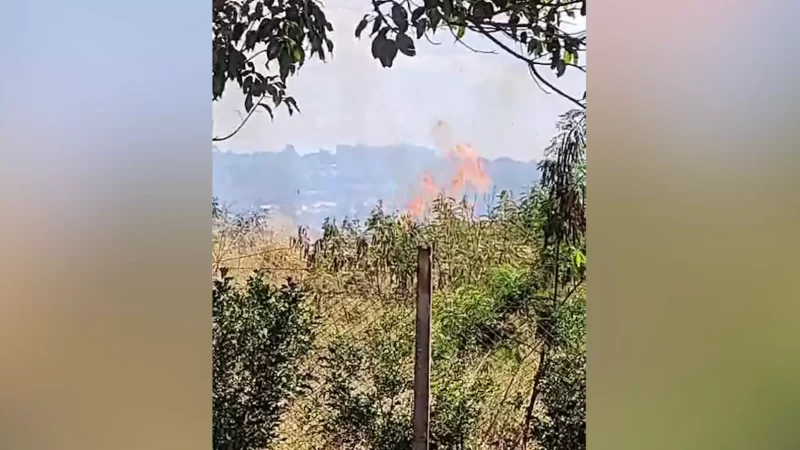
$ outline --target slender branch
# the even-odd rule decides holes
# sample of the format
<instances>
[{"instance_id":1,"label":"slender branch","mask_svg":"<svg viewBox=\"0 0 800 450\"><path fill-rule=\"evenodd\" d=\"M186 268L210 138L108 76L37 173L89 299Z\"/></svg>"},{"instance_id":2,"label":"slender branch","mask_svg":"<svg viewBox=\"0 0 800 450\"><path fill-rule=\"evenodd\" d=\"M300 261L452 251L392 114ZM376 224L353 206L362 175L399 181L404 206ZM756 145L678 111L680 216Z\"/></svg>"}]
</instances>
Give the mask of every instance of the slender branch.
<instances>
[{"instance_id":1,"label":"slender branch","mask_svg":"<svg viewBox=\"0 0 800 450\"><path fill-rule=\"evenodd\" d=\"M536 77L534 75L531 69L532 65L528 65L528 70L533 80L539 89L546 94L550 96L551 92L547 91L540 83Z\"/></svg>"},{"instance_id":2,"label":"slender branch","mask_svg":"<svg viewBox=\"0 0 800 450\"><path fill-rule=\"evenodd\" d=\"M564 65L573 67L585 73L586 73L586 68L587 67L578 65L571 63L567 63ZM534 61L529 64L531 64L541 66L550 66L550 63Z\"/></svg>"},{"instance_id":3,"label":"slender branch","mask_svg":"<svg viewBox=\"0 0 800 450\"><path fill-rule=\"evenodd\" d=\"M259 55L267 52L267 49L263 49L255 53L248 58L245 62L249 62Z\"/></svg>"},{"instance_id":4,"label":"slender branch","mask_svg":"<svg viewBox=\"0 0 800 450\"><path fill-rule=\"evenodd\" d=\"M227 135L223 137L213 137L211 142L217 142L226 140L234 136L244 125L249 119L256 110L258 105L266 96L266 91L253 106L253 108L249 111L247 115L244 119L234 131Z\"/></svg>"},{"instance_id":5,"label":"slender branch","mask_svg":"<svg viewBox=\"0 0 800 450\"><path fill-rule=\"evenodd\" d=\"M428 42L433 45L441 45L441 43L439 42L435 42L431 40L427 33L423 34L423 35Z\"/></svg>"},{"instance_id":6,"label":"slender branch","mask_svg":"<svg viewBox=\"0 0 800 450\"><path fill-rule=\"evenodd\" d=\"M571 0L573 1L561 2L554 4L541 4L541 6L546 7L554 7L567 6L581 4L586 0ZM494 14L499 15L504 14L509 12L517 5L513 2L511 2L510 5L502 9L500 9Z\"/></svg>"},{"instance_id":7,"label":"slender branch","mask_svg":"<svg viewBox=\"0 0 800 450\"><path fill-rule=\"evenodd\" d=\"M482 21L481 25L489 26L497 31L504 31L510 29L532 30L538 26L538 22L525 22L514 24L508 22L486 21ZM548 36L560 38L580 36L579 41L584 44L586 39L585 30L581 30L570 33L560 28L553 24L550 24L557 32L550 31L546 28L542 28L538 31Z\"/></svg>"},{"instance_id":8,"label":"slender branch","mask_svg":"<svg viewBox=\"0 0 800 450\"><path fill-rule=\"evenodd\" d=\"M560 310L566 303L572 295L576 292L578 287L585 281L585 276L582 276L580 280L575 283L575 284L567 294L561 301L557 307L556 310Z\"/></svg>"},{"instance_id":9,"label":"slender branch","mask_svg":"<svg viewBox=\"0 0 800 450\"><path fill-rule=\"evenodd\" d=\"M532 64L534 61L519 54L493 36L479 25L475 24L475 29L480 33L492 41L497 45L508 53L520 60L526 62L535 78L552 90L573 103L582 109L586 109L586 105L583 104L578 100L559 89L545 79L536 71L535 64Z\"/></svg>"},{"instance_id":10,"label":"slender branch","mask_svg":"<svg viewBox=\"0 0 800 450\"><path fill-rule=\"evenodd\" d=\"M479 50L474 48L467 44L460 38L456 35L451 26L447 26L448 29L455 39L455 41L461 44L468 49L476 53L487 54L496 54L496 51L490 50Z\"/></svg>"},{"instance_id":11,"label":"slender branch","mask_svg":"<svg viewBox=\"0 0 800 450\"><path fill-rule=\"evenodd\" d=\"M512 386L515 383L517 376L520 372L524 362L533 354L538 346L537 344L525 355L523 357L514 372L511 379L507 384L503 395L499 404L504 404ZM496 421L501 411L498 407L493 415L486 433L485 432L484 437L481 441L481 444L485 443L487 439L489 439L494 430ZM542 340L538 343L544 342Z\"/></svg>"},{"instance_id":12,"label":"slender branch","mask_svg":"<svg viewBox=\"0 0 800 450\"><path fill-rule=\"evenodd\" d=\"M546 357L549 350L549 346L545 345L539 354L539 359L534 377L531 396L529 403L526 409L526 414L522 432L522 450L526 450L528 441L530 424L533 416L533 409L540 389L541 379L544 374L546 367L548 361Z\"/></svg>"}]
</instances>

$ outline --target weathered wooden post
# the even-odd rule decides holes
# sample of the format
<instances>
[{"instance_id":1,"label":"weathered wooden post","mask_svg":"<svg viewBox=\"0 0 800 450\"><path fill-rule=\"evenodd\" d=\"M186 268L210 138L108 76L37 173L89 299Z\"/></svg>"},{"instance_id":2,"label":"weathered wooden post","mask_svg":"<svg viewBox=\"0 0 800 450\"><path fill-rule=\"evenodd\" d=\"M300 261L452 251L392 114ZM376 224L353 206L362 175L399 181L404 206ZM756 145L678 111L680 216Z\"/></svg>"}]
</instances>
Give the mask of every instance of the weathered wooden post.
<instances>
[{"instance_id":1,"label":"weathered wooden post","mask_svg":"<svg viewBox=\"0 0 800 450\"><path fill-rule=\"evenodd\" d=\"M431 248L426 246L418 249L417 295L416 316L415 372L414 377L414 433L413 450L429 450L430 391L431 318L431 269L432 261Z\"/></svg>"}]
</instances>

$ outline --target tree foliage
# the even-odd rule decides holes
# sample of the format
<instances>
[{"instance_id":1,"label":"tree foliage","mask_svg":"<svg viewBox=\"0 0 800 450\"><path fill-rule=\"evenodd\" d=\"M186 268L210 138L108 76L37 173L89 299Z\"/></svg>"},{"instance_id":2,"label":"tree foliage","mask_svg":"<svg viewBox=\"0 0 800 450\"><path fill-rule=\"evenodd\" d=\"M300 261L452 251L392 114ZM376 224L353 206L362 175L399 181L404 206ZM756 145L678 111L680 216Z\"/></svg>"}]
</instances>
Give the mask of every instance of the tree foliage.
<instances>
[{"instance_id":1,"label":"tree foliage","mask_svg":"<svg viewBox=\"0 0 800 450\"><path fill-rule=\"evenodd\" d=\"M574 382L554 386L554 370L566 360L580 371L585 348L582 344L585 334L580 321L564 320L564 308L573 305L566 303L585 280L586 260L586 188L585 167L586 157L585 110L572 110L561 116L557 124L557 133L545 151L545 158L540 164L541 176L538 214L541 222L542 242L540 257L546 270L542 271L548 285L552 286L550 297L537 304L538 325L536 331L537 341L541 343L538 362L526 411L522 441L524 450L532 437L546 448L561 448L562 442L546 441L553 436L543 424L550 424L557 436L568 435L574 441L586 438L578 431L566 431L564 426L584 423L585 405L577 401L568 404L565 411L564 399L581 398L579 390L585 387L568 376L564 379ZM542 421L541 408L556 415ZM585 309L580 316L585 317Z\"/></svg>"},{"instance_id":2,"label":"tree foliage","mask_svg":"<svg viewBox=\"0 0 800 450\"><path fill-rule=\"evenodd\" d=\"M233 81L245 96L244 104L248 117L259 105L273 117L273 109L283 104L291 114L299 108L295 99L287 94L287 78L298 71L307 60L316 57L324 61L333 50L334 46L328 35L334 28L326 17L320 3L314 0L213 0L212 47L213 69L212 76L213 100L218 100L224 93L229 81ZM214 140L225 140L228 136Z\"/></svg>"},{"instance_id":3,"label":"tree foliage","mask_svg":"<svg viewBox=\"0 0 800 450\"><path fill-rule=\"evenodd\" d=\"M493 48L523 63L537 84L564 97L581 109L585 108L586 92L580 96L565 92L541 74L543 70L550 70L559 78L569 70L586 71L580 60L586 49L586 31L568 31L568 22L579 15L586 16L586 0L425 0L421 2L405 0L364 0L371 8L356 25L355 34L359 38L366 30L371 40L371 55L385 67L392 67L398 54L413 58L418 52L416 41L423 38L431 42L444 34L473 50L464 40L468 33L481 36L492 43ZM218 100L226 89L228 82L233 81L244 95L244 105L247 115L240 126L228 135L214 138L217 142L232 137L259 106L272 117L276 108L283 103L290 114L298 110L297 101L287 93L287 81L308 59L317 58L323 61L333 52L334 44L327 34L334 29L326 17L321 2L314 0L213 0L213 70L212 74L213 100ZM263 56L263 64L256 56Z\"/></svg>"},{"instance_id":4,"label":"tree foliage","mask_svg":"<svg viewBox=\"0 0 800 450\"><path fill-rule=\"evenodd\" d=\"M535 80L568 99L581 108L585 108L585 93L580 99L559 89L540 74L540 69L550 69L559 77L563 76L569 68L585 72L585 67L580 64L581 55L586 49L586 31L572 32L565 30L566 22L578 15L586 16L586 0L571 1L511 0L426 0L421 3L401 0L371 0L372 10L366 14L354 30L357 38L369 27L369 35L372 39L372 55L385 67L391 67L398 54L414 57L417 52L414 39L435 39L437 34L449 34L464 45L464 38L468 32L482 36L488 40L498 49L525 64Z\"/></svg>"},{"instance_id":5,"label":"tree foliage","mask_svg":"<svg viewBox=\"0 0 800 450\"><path fill-rule=\"evenodd\" d=\"M212 310L213 314L213 449L218 450L258 450L266 448L277 442L277 428L292 398L306 386L308 381L300 369L302 359L311 349L313 334L313 320L304 303L304 296L299 286L290 280L280 288L266 284L258 273L249 278L244 289L237 288L223 269L221 277L214 281Z\"/></svg>"},{"instance_id":6,"label":"tree foliage","mask_svg":"<svg viewBox=\"0 0 800 450\"><path fill-rule=\"evenodd\" d=\"M535 414L532 424L532 435L541 448L548 450L586 450L586 425L585 421L586 401L586 357L585 348L570 351L563 349L550 356L550 360L541 378L540 410ZM581 342L585 337L585 329L578 338Z\"/></svg>"}]
</instances>

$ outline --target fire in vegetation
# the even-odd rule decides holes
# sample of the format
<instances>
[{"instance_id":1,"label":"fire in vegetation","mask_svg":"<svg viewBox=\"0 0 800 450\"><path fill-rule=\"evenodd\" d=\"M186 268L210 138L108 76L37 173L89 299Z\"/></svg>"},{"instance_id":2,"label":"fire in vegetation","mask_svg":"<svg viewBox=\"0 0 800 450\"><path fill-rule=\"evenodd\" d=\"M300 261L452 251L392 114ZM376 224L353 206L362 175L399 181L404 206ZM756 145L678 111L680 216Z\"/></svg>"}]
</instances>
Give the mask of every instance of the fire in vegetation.
<instances>
[{"instance_id":1,"label":"fire in vegetation","mask_svg":"<svg viewBox=\"0 0 800 450\"><path fill-rule=\"evenodd\" d=\"M408 204L407 209L408 214L418 218L423 216L434 199L441 194L447 197L457 198L465 194L467 189L471 187L477 194L483 194L487 192L491 184L491 179L486 172L476 150L470 144L460 144L448 149L446 156L447 163L454 169L454 174L448 183L442 184L437 183L433 175L428 171L423 173L418 187L414 196Z\"/></svg>"}]
</instances>

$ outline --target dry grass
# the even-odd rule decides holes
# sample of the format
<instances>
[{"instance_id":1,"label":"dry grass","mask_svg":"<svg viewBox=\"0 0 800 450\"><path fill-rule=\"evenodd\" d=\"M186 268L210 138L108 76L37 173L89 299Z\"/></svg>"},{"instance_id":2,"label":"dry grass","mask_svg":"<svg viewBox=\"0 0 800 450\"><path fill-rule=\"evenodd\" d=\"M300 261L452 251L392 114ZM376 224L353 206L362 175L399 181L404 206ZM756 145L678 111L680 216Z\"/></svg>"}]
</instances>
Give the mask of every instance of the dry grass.
<instances>
[{"instance_id":1,"label":"dry grass","mask_svg":"<svg viewBox=\"0 0 800 450\"><path fill-rule=\"evenodd\" d=\"M391 280L368 283L358 279L358 274L343 272L333 274L322 271L309 270L301 249L290 242L296 234L287 223L281 227L269 222L249 224L243 227L219 220L214 225L212 252L215 270L225 266L229 275L241 283L255 270L263 270L269 281L278 284L290 277L301 282L311 291L311 305L321 319L316 344L322 350L334 337L344 335L357 342L368 339L367 331L382 318L387 304L413 305L413 295L390 292L380 286L391 286ZM480 449L498 449L507 448L499 441L518 434L531 388L530 383L536 370L535 344L529 336L525 343L531 351L524 350L522 357L516 360L491 354L472 364L475 374L489 374L493 388L479 421ZM319 415L322 390L317 387L292 403L279 429L282 442L276 446L276 450L315 450L324 448L324 431L319 428ZM320 352L316 352L304 363L314 371L318 370ZM530 253L532 249L516 247L516 251ZM408 359L407 369L413 367L413 359ZM407 311L413 318L413 309Z\"/></svg>"}]
</instances>

